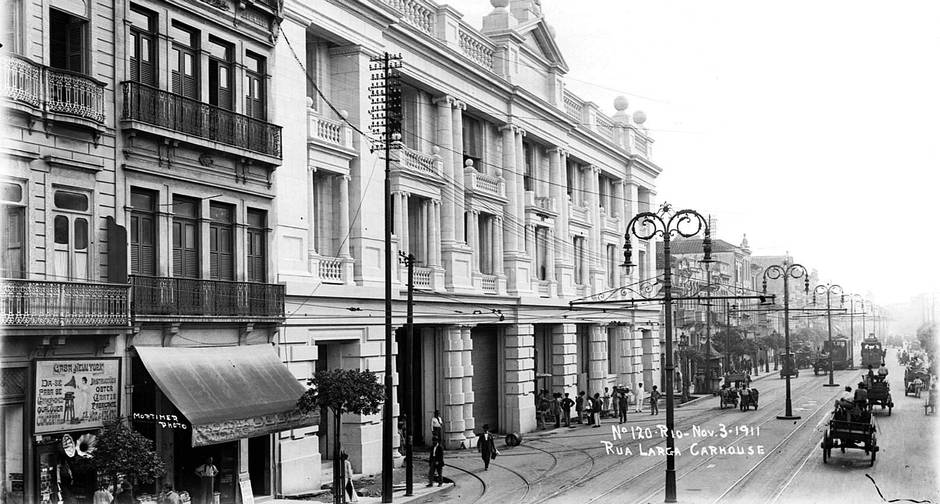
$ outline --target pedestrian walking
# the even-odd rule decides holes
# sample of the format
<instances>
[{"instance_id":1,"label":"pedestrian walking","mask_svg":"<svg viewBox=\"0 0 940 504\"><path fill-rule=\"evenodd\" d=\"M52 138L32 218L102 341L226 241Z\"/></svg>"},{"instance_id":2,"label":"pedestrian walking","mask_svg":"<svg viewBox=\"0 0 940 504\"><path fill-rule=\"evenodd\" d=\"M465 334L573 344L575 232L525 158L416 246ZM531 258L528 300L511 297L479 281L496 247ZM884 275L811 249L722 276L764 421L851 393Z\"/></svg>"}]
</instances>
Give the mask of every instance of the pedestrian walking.
<instances>
[{"instance_id":1,"label":"pedestrian walking","mask_svg":"<svg viewBox=\"0 0 940 504\"><path fill-rule=\"evenodd\" d=\"M444 453L443 448L438 439L434 437L429 455L429 482L426 487L432 487L436 476L438 481L438 486L442 486L443 479L442 472L444 465Z\"/></svg>"},{"instance_id":2,"label":"pedestrian walking","mask_svg":"<svg viewBox=\"0 0 940 504\"><path fill-rule=\"evenodd\" d=\"M626 389L626 391L622 390L618 396L619 419L619 423L623 423L627 421L627 412L629 408L629 389Z\"/></svg>"},{"instance_id":3,"label":"pedestrian walking","mask_svg":"<svg viewBox=\"0 0 940 504\"><path fill-rule=\"evenodd\" d=\"M650 399L651 415L658 415L658 401L662 395L657 389L656 384L652 388L650 395Z\"/></svg>"},{"instance_id":4,"label":"pedestrian walking","mask_svg":"<svg viewBox=\"0 0 940 504\"><path fill-rule=\"evenodd\" d=\"M353 471L351 463L348 458L348 453L342 452L340 456L343 468L343 491L348 497L350 502L358 502L358 495L354 487L352 479L353 475Z\"/></svg>"},{"instance_id":5,"label":"pedestrian walking","mask_svg":"<svg viewBox=\"0 0 940 504\"><path fill-rule=\"evenodd\" d=\"M593 407L592 411L593 421L592 421L594 428L600 428L600 420L603 406L603 402L601 398L599 393L595 393L593 403Z\"/></svg>"},{"instance_id":6,"label":"pedestrian walking","mask_svg":"<svg viewBox=\"0 0 940 504\"><path fill-rule=\"evenodd\" d=\"M564 393L564 397L561 404L564 417L565 427L571 427L571 408L575 405L574 401L569 398L569 393Z\"/></svg>"},{"instance_id":7,"label":"pedestrian walking","mask_svg":"<svg viewBox=\"0 0 940 504\"><path fill-rule=\"evenodd\" d=\"M555 421L555 428L559 428L561 425L561 394L556 392L557 393L553 393L552 409L552 413L554 417Z\"/></svg>"},{"instance_id":8,"label":"pedestrian walking","mask_svg":"<svg viewBox=\"0 0 940 504\"><path fill-rule=\"evenodd\" d=\"M437 439L441 443L443 443L443 436L442 432L443 424L442 418L439 410L435 410L433 416L431 420L432 440Z\"/></svg>"},{"instance_id":9,"label":"pedestrian walking","mask_svg":"<svg viewBox=\"0 0 940 504\"><path fill-rule=\"evenodd\" d=\"M643 413L642 405L643 406L644 393L643 388L643 383L638 383L637 388L635 395L635 407L636 405L635 412L638 413Z\"/></svg>"},{"instance_id":10,"label":"pedestrian walking","mask_svg":"<svg viewBox=\"0 0 940 504\"><path fill-rule=\"evenodd\" d=\"M578 419L577 420L578 424L583 424L583 418L585 403L585 397L584 399L585 392L581 391L577 396L575 406Z\"/></svg>"},{"instance_id":11,"label":"pedestrian walking","mask_svg":"<svg viewBox=\"0 0 940 504\"><path fill-rule=\"evenodd\" d=\"M495 440L488 430L488 424L484 424L482 428L483 430L478 436L477 448L480 453L484 463L485 470L487 470L491 460L496 458L499 453L495 445Z\"/></svg>"}]
</instances>

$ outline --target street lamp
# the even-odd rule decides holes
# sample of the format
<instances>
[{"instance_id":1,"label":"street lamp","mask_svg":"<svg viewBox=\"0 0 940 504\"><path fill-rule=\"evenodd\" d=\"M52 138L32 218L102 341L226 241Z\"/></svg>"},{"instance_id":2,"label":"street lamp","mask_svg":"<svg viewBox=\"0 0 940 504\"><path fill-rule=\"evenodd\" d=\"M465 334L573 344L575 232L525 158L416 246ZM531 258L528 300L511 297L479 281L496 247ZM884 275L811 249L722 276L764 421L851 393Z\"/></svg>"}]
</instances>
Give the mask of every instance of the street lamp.
<instances>
[{"instance_id":1,"label":"street lamp","mask_svg":"<svg viewBox=\"0 0 940 504\"><path fill-rule=\"evenodd\" d=\"M763 290L766 295L767 279L783 279L784 295L784 322L785 350L784 361L786 385L785 414L776 416L780 420L793 420L801 418L792 414L790 374L792 370L786 369L787 363L786 359L790 359L789 309L789 278L795 279L804 278L804 292L808 294L809 284L809 279L807 271L802 265L796 263L791 264L785 259L782 265L771 264L763 271Z\"/></svg>"},{"instance_id":2,"label":"street lamp","mask_svg":"<svg viewBox=\"0 0 940 504\"><path fill-rule=\"evenodd\" d=\"M854 293L843 295L843 302L847 298L850 305L850 343L849 366L850 369L855 369L854 362L854 355L855 351L854 340L854 327L855 307L857 303L860 303L862 309L864 312L864 300L861 295ZM864 337L864 325L863 327L863 339Z\"/></svg>"},{"instance_id":3,"label":"street lamp","mask_svg":"<svg viewBox=\"0 0 940 504\"><path fill-rule=\"evenodd\" d=\"M672 236L693 237L704 229L703 250L704 254L703 263L711 262L711 247L710 228L707 220L699 213L690 209L685 209L672 213L669 205L664 203L658 213L642 212L633 217L626 227L624 249L624 266L628 275L632 266L632 235L642 240L648 240L660 235L663 240L663 257L664 261L663 286L666 352L665 374L666 406L666 437L667 455L665 490L665 502L669 503L676 502L675 445L674 430L674 404L673 383L674 365L672 351L672 299L671 270L672 266L670 242Z\"/></svg>"},{"instance_id":4,"label":"street lamp","mask_svg":"<svg viewBox=\"0 0 940 504\"><path fill-rule=\"evenodd\" d=\"M833 380L833 355L834 349L832 341L831 298L832 294L842 296L843 292L842 287L836 284L820 284L815 287L813 294L813 304L816 305L816 298L817 294L826 294L827 306L828 341L830 350L829 361L829 383L822 386L832 387L839 386Z\"/></svg>"}]
</instances>

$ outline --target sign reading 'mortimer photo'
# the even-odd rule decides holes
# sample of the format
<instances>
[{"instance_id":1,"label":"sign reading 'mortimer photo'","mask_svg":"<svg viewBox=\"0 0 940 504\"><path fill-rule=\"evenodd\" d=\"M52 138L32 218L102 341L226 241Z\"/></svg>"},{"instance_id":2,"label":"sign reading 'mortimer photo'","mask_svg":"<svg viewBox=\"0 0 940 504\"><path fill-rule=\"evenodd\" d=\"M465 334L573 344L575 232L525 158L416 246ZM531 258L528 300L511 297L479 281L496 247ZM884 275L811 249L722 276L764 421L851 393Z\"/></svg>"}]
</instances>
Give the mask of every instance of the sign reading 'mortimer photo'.
<instances>
[{"instance_id":1,"label":"sign reading 'mortimer photo'","mask_svg":"<svg viewBox=\"0 0 940 504\"><path fill-rule=\"evenodd\" d=\"M79 430L103 426L104 422L117 418L119 414L120 376L120 360L116 358L99 358L97 359L68 359L36 360L35 365L35 417L34 432L37 434Z\"/></svg>"}]
</instances>

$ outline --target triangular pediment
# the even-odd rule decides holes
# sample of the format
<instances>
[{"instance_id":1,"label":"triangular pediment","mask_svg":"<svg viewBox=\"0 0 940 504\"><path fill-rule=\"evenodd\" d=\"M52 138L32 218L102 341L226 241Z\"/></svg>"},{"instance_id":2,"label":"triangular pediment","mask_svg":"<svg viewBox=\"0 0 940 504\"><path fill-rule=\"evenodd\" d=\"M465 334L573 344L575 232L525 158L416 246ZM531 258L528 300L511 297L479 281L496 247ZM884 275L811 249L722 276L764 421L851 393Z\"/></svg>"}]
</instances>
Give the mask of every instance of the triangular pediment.
<instances>
[{"instance_id":1,"label":"triangular pediment","mask_svg":"<svg viewBox=\"0 0 940 504\"><path fill-rule=\"evenodd\" d=\"M551 34L544 18L541 17L522 24L516 27L516 31L523 39L523 45L533 53L547 61L551 65L560 67L564 72L568 72L568 67L554 38Z\"/></svg>"}]
</instances>

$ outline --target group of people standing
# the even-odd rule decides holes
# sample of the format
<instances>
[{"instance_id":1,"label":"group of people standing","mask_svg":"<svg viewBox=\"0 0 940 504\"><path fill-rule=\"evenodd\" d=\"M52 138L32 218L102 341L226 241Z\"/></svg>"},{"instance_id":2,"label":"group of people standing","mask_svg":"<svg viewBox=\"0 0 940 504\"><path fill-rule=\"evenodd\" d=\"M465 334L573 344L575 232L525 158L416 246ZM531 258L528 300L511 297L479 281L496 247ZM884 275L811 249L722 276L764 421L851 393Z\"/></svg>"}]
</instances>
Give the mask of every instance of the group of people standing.
<instances>
[{"instance_id":1,"label":"group of people standing","mask_svg":"<svg viewBox=\"0 0 940 504\"><path fill-rule=\"evenodd\" d=\"M579 392L576 398L572 399L569 393L556 393L549 395L548 390L542 390L537 397L537 428L542 429L547 428L546 418L550 413L554 420L554 427L573 427L573 423L591 425L596 428L601 426L601 417L616 416L620 424L627 421L627 415L632 405L635 413L643 413L643 404L644 400L643 383L638 383L636 392L625 386L614 386L612 391L605 386L603 395L596 393L592 396L583 391ZM649 393L650 415L658 415L658 402L662 395L654 385ZM571 417L573 407L575 416Z\"/></svg>"}]
</instances>

